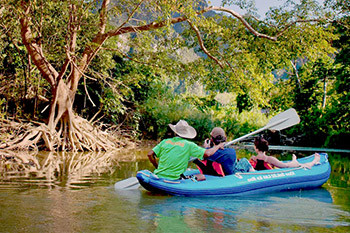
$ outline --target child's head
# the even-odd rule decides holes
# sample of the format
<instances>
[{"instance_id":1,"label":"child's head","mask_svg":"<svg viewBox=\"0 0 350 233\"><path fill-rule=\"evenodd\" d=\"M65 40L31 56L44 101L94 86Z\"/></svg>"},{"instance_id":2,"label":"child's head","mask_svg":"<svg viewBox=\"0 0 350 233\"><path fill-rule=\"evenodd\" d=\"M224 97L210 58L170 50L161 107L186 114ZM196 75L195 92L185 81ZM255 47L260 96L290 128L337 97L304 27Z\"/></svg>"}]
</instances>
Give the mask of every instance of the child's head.
<instances>
[{"instance_id":1,"label":"child's head","mask_svg":"<svg viewBox=\"0 0 350 233\"><path fill-rule=\"evenodd\" d=\"M264 152L268 151L269 147L268 149L268 141L267 141L261 136L259 136L255 138L254 143L256 149L260 151Z\"/></svg>"}]
</instances>

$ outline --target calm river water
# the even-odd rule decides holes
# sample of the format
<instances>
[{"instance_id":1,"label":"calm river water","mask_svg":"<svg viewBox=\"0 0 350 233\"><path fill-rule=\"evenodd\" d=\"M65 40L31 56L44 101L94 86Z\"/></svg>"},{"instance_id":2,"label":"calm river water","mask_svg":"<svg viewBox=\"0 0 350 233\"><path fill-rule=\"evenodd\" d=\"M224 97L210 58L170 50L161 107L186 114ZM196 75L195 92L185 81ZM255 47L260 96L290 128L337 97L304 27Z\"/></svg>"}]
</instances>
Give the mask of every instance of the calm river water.
<instances>
[{"instance_id":1,"label":"calm river water","mask_svg":"<svg viewBox=\"0 0 350 233\"><path fill-rule=\"evenodd\" d=\"M333 154L329 156L332 168L331 177L322 188L314 190L265 194L257 196L201 198L178 197L157 195L152 194L142 189L130 191L115 191L113 186L116 182L135 175L138 170L145 169L152 169L146 155L150 147L139 150L131 150L115 153L113 160L101 153L70 155L72 154L40 154L38 161L32 161L33 170L20 173L2 172L0 178L0 232L350 232L350 163L349 154L337 155ZM248 156L246 151L239 150L238 157Z\"/></svg>"}]
</instances>

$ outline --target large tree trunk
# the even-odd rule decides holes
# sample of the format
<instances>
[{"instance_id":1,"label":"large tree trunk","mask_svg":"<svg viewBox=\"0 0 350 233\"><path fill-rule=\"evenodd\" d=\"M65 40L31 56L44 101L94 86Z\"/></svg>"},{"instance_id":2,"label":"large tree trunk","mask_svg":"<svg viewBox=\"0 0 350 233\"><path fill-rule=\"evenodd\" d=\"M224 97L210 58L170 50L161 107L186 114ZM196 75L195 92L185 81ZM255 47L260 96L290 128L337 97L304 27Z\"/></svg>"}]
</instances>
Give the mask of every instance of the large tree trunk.
<instances>
[{"instance_id":1,"label":"large tree trunk","mask_svg":"<svg viewBox=\"0 0 350 233\"><path fill-rule=\"evenodd\" d=\"M47 149L51 151L58 150L81 151L109 151L124 145L114 137L105 132L101 131L98 127L94 127L91 123L75 114L73 110L73 99L74 93L71 92L65 83L61 81L54 90L54 94L52 99L48 124L42 123L37 126L19 126L17 125L14 127L19 128L23 127L26 128L25 133L14 134L13 138L5 143L0 144L0 149L5 149L9 150L18 149L22 150L29 149Z\"/></svg>"}]
</instances>

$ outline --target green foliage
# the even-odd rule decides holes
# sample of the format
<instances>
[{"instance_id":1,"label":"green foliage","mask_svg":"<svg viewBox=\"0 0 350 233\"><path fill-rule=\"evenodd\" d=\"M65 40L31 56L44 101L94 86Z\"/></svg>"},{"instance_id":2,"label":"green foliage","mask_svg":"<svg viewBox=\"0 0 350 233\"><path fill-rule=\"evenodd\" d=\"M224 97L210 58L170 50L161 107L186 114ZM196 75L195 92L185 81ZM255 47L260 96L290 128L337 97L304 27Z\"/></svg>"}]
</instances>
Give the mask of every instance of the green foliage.
<instances>
[{"instance_id":1,"label":"green foliage","mask_svg":"<svg viewBox=\"0 0 350 233\"><path fill-rule=\"evenodd\" d=\"M339 39L335 41L335 45L339 50L339 54L336 56L335 61L336 67L333 71L336 78L331 92L335 98L332 98L331 103L334 108L329 113L329 119L335 120L335 124L331 127L335 132L340 130L350 132L350 118L349 114L350 104L350 43L350 32L349 28L350 22L350 16L348 15L343 17L340 24L337 24L337 31L340 35Z\"/></svg>"},{"instance_id":2,"label":"green foliage","mask_svg":"<svg viewBox=\"0 0 350 233\"><path fill-rule=\"evenodd\" d=\"M199 96L187 93L182 96L183 100L184 101L192 105L193 105L199 110L204 113L208 113L208 109L214 109L216 110L220 108L221 104L215 98L215 94L211 94L204 96Z\"/></svg>"},{"instance_id":3,"label":"green foliage","mask_svg":"<svg viewBox=\"0 0 350 233\"><path fill-rule=\"evenodd\" d=\"M277 112L281 111L294 107L294 90L296 89L295 84L295 82L291 79L278 79L275 84L275 85L270 91L269 103L270 109Z\"/></svg>"},{"instance_id":4,"label":"green foliage","mask_svg":"<svg viewBox=\"0 0 350 233\"><path fill-rule=\"evenodd\" d=\"M22 15L21 8L21 1L5 1L1 7L1 16L2 22L0 26L1 33L0 40L0 85L4 87L0 92L0 98L3 97L7 99L5 108L9 116L24 117L29 119L38 118L46 118L48 113L48 102L41 100L45 99L50 100L51 94L51 88L42 76L34 63L29 57L26 47L22 43L22 39L20 33L20 25L19 20ZM65 49L68 40L67 35L67 24L69 20L69 6L68 2L62 1L36 1L32 6L32 19L34 38L43 50L46 60L49 62L59 71L65 59L66 54ZM81 51L85 42L82 42L90 38L94 29L91 23L93 16L92 12L89 13L89 6L86 5L87 12L80 11L77 16L82 18L82 25L81 29L85 34L81 37L78 36L78 44L77 51Z\"/></svg>"},{"instance_id":5,"label":"green foliage","mask_svg":"<svg viewBox=\"0 0 350 233\"><path fill-rule=\"evenodd\" d=\"M210 52L214 56L226 64L229 64L229 67L221 68L211 59L201 59L194 62L196 67L194 70L197 74L190 73L191 77L201 76L199 80L201 80L204 86L207 91L232 92L247 94L253 102L259 105L266 105L265 99L267 91L273 84L272 82L273 78L271 72L274 66L271 63L267 64L266 54L272 52L263 48L269 48L266 44L275 43L270 41L257 39L254 35L246 31L246 29L239 21L223 15L217 15L216 17L198 22L201 34L202 33L205 46ZM184 34L186 40L192 42L188 45L195 48L196 53L202 53L198 47L196 37L192 29L188 28ZM254 27L260 30L261 25L255 25L253 20L252 22ZM218 49L225 47L225 51ZM236 33L232 36L232 30Z\"/></svg>"},{"instance_id":6,"label":"green foliage","mask_svg":"<svg viewBox=\"0 0 350 233\"><path fill-rule=\"evenodd\" d=\"M31 118L42 115L38 109L38 102L35 100L38 95L44 95L47 87L41 79L38 79L38 70L34 69L28 59L28 55L23 44L19 44L17 40L11 40L12 35L8 31L8 35L1 40L3 48L0 52L0 97L8 100L3 103L4 115Z\"/></svg>"},{"instance_id":7,"label":"green foliage","mask_svg":"<svg viewBox=\"0 0 350 233\"><path fill-rule=\"evenodd\" d=\"M154 139L163 138L169 123L174 124L181 119L185 120L197 130L197 137L194 139L198 142L203 142L204 139L209 137L209 134L213 127L219 126L225 130L229 139L238 137L248 133L261 127L267 122L267 117L256 109L239 113L235 102L231 102L227 104L222 104L215 99L215 95L210 95L199 97L192 94L174 94L172 90L160 83L157 85L152 85L154 91L144 103L140 107L141 109L143 128L146 135Z\"/></svg>"},{"instance_id":8,"label":"green foliage","mask_svg":"<svg viewBox=\"0 0 350 233\"><path fill-rule=\"evenodd\" d=\"M329 159L332 169L332 174L331 185L338 187L345 187L343 188L349 187L350 181L350 159L347 154L336 154L329 154Z\"/></svg>"},{"instance_id":9,"label":"green foliage","mask_svg":"<svg viewBox=\"0 0 350 233\"><path fill-rule=\"evenodd\" d=\"M289 79L282 79L278 81L277 86L271 97L270 104L274 109L282 109L285 107L295 107L300 116L302 122L288 131L289 134L298 135L302 135L303 138L299 145L306 146L323 146L339 148L350 148L344 140L348 140L348 132L350 131L349 116L350 103L349 98L350 82L348 69L349 65L349 53L348 49L349 39L349 30L342 26L347 24L348 18L345 16L343 24L335 24L327 29L325 33L331 33L331 30L335 30L335 35L331 37L334 39L333 44L337 47L339 52L334 56L318 56L309 58L299 63L301 67L294 72L289 73Z\"/></svg>"},{"instance_id":10,"label":"green foliage","mask_svg":"<svg viewBox=\"0 0 350 233\"><path fill-rule=\"evenodd\" d=\"M154 138L162 137L168 124L184 118L199 131L198 141L207 136L213 126L222 126L230 137L238 137L264 125L268 118L257 109L269 108L272 114L295 106L303 122L289 131L294 134L305 134L311 139L316 136L331 145L336 134L349 132L349 72L349 52L348 7L340 1L327 1L333 8L344 12L338 17L342 24L327 24L322 20L324 11L315 1L287 1L287 5L270 9L264 20L248 17L244 19L258 32L273 36L284 33L274 41L255 36L237 19L228 15L209 12L203 16L196 13L199 8L205 6L205 2L189 0L148 1L137 7L140 1L134 0L113 1L109 9L109 21L106 31L128 25L138 26L168 20L166 26L159 29L136 32L107 39L91 62L78 91L75 102L85 104L75 106L76 110L88 119L101 111L97 118L113 124L125 124L135 130L143 131ZM70 54L71 59L79 61L85 48L93 48L97 45L91 42L98 31L100 1L33 1L31 16L35 40L42 46L46 58L59 72L66 58L66 48L70 42L67 26L71 19L70 3L75 3L78 9L74 16L78 18L77 41L76 50ZM23 100L33 100L42 95L49 98L51 94L43 80L29 59L24 45L20 43L21 39L18 19L21 15L21 1L9 0L1 9L2 19L0 41L0 73L2 90L0 99L7 99L5 109L9 112L9 103L13 103L11 114L15 115L24 108ZM222 68L200 48L197 35L188 22L171 25L169 19L175 16L187 16L198 29L207 51L221 63ZM254 1L238 0L226 0L222 4L235 4L255 15ZM214 100L214 93L232 92L237 100L225 105ZM191 88L196 85L202 87L206 96L196 96ZM34 115L41 111L47 103L36 104ZM134 18L128 22L124 20L135 10ZM283 70L285 75L276 78L272 72L278 73ZM307 20L302 23L292 23L297 20ZM318 19L309 23L308 19Z\"/></svg>"},{"instance_id":11,"label":"green foliage","mask_svg":"<svg viewBox=\"0 0 350 233\"><path fill-rule=\"evenodd\" d=\"M339 131L335 131L329 133L331 134L327 135L327 138L324 144L325 147L330 148L349 149L349 145L348 145L350 138L350 133L349 131L341 130Z\"/></svg>"},{"instance_id":12,"label":"green foliage","mask_svg":"<svg viewBox=\"0 0 350 233\"><path fill-rule=\"evenodd\" d=\"M253 109L249 111L243 111L240 113L234 104L224 106L215 114L216 118L216 122L218 122L218 125L222 127L226 132L228 137L233 139L244 135L264 126L267 122L267 117L263 114L257 109Z\"/></svg>"},{"instance_id":13,"label":"green foliage","mask_svg":"<svg viewBox=\"0 0 350 233\"><path fill-rule=\"evenodd\" d=\"M162 96L162 98L152 97L146 100L141 108L141 112L143 117L143 121L144 127L147 133L152 136L153 139L161 138L165 134L167 125L171 123L175 123L181 119L187 120L190 123L198 127L205 128L207 133L211 124L210 121L210 116L204 113L199 110L193 105L185 101L177 96L172 96L171 92L167 92L168 96Z\"/></svg>"},{"instance_id":14,"label":"green foliage","mask_svg":"<svg viewBox=\"0 0 350 233\"><path fill-rule=\"evenodd\" d=\"M248 110L248 111L252 109L253 105L252 101L249 96L248 94L244 93L242 94L238 94L236 99L237 103L237 108L238 108L240 113L244 110Z\"/></svg>"}]
</instances>

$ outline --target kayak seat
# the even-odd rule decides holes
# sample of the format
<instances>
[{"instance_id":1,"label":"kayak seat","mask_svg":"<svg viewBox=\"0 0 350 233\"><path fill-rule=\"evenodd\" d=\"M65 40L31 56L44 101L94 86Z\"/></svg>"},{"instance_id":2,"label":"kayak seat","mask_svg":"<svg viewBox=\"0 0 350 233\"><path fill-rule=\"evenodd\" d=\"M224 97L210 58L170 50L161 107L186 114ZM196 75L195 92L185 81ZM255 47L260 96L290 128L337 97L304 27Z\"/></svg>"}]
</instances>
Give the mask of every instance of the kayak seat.
<instances>
[{"instance_id":1,"label":"kayak seat","mask_svg":"<svg viewBox=\"0 0 350 233\"><path fill-rule=\"evenodd\" d=\"M250 158L249 162L253 167L256 170L267 170L274 169L274 166L262 160L259 160L255 161L251 159Z\"/></svg>"},{"instance_id":2,"label":"kayak seat","mask_svg":"<svg viewBox=\"0 0 350 233\"><path fill-rule=\"evenodd\" d=\"M209 160L204 160L196 159L192 162L196 165L202 175L203 174L217 176L225 176L223 169L221 164L217 162Z\"/></svg>"}]
</instances>

